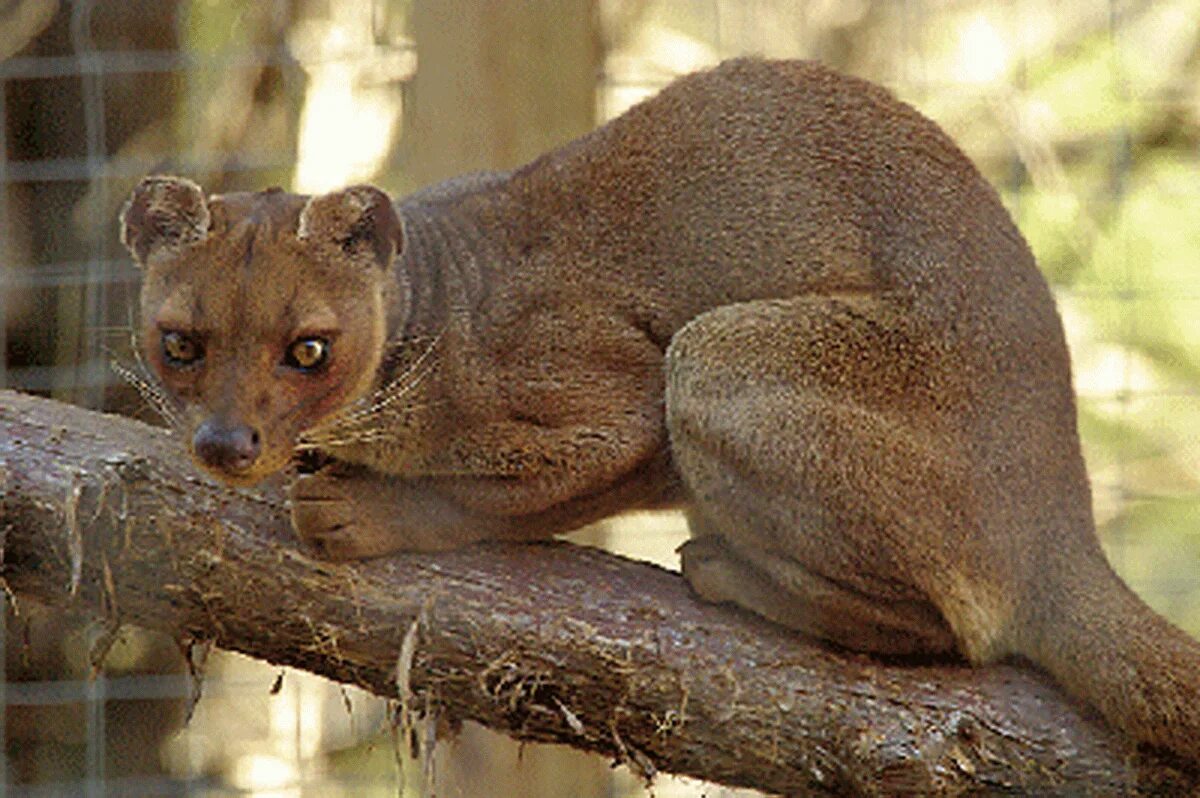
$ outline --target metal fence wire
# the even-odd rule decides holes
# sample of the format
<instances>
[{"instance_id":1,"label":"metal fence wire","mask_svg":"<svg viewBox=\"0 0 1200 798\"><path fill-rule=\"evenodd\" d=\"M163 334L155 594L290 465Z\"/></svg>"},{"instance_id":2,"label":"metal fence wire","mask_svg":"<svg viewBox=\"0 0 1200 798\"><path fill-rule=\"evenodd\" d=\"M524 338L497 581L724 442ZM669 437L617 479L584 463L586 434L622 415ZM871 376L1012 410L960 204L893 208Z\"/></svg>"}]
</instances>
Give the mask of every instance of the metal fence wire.
<instances>
[{"instance_id":1,"label":"metal fence wire","mask_svg":"<svg viewBox=\"0 0 1200 798\"><path fill-rule=\"evenodd\" d=\"M885 83L943 124L1000 189L1055 287L1073 348L1081 422L1104 540L1118 569L1154 606L1197 635L1200 631L1200 422L1200 280L1195 263L1200 237L1191 221L1200 202L1200 0L1160 2L993 2L766 0L595 0L595 25L608 50L595 95L601 122L680 73L738 53L815 57ZM213 191L295 184L317 73L332 81L343 67L348 90L377 91L377 107L401 109L419 65L409 21L422 0L277 0L256 4L211 0L106 2L99 0L0 0L0 385L96 408L149 416L110 364L128 356L139 275L116 240L116 216L135 180L153 171L192 175ZM311 717L334 718L342 705L369 706L366 697L296 673L268 712L277 671L232 659L210 669L197 717L179 734L196 686L170 642L130 631L102 676L92 678L86 652L98 630L6 596L8 634L0 637L0 726L6 753L0 790L29 795L234 793L264 788L339 794L390 781L360 774L388 771L393 755L366 752L356 775L329 775L310 764L338 733L311 730ZM401 186L408 167L404 120L376 163L376 176ZM375 706L337 722L360 727L336 739L386 739L386 711ZM222 762L235 737L247 739L241 776ZM243 736L219 730L211 715L243 717Z\"/></svg>"}]
</instances>

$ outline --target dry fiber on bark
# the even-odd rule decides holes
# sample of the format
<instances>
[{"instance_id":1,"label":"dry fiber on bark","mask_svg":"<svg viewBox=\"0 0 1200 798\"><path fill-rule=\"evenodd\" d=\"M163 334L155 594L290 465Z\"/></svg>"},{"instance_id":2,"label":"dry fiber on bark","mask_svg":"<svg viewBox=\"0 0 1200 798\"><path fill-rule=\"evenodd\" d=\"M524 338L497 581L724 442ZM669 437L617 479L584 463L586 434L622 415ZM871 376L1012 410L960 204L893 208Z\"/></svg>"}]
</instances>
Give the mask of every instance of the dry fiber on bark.
<instances>
[{"instance_id":1,"label":"dry fiber on bark","mask_svg":"<svg viewBox=\"0 0 1200 798\"><path fill-rule=\"evenodd\" d=\"M0 392L0 531L3 535L3 575L11 594L87 610L111 624L136 624L350 682L451 722L470 718L523 740L556 742L612 756L648 776L661 770L783 794L954 794L958 791L1087 794L1180 794L1200 789L1200 779L1152 753L1136 752L1085 708L1064 698L1046 677L1019 667L907 666L836 652L736 610L697 603L677 574L569 544L482 546L440 555L406 555L346 566L308 558L291 533L279 488L230 492L197 475L168 434L140 423L9 392Z\"/></svg>"}]
</instances>

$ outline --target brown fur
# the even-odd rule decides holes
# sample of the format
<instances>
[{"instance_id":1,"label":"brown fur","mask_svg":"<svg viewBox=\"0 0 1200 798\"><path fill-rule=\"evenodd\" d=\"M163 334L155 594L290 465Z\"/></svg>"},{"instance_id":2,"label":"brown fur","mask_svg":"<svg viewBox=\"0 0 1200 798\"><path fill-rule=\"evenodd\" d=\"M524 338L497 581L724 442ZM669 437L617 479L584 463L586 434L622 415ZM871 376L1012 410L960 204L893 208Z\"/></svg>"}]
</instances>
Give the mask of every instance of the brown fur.
<instances>
[{"instance_id":1,"label":"brown fur","mask_svg":"<svg viewBox=\"0 0 1200 798\"><path fill-rule=\"evenodd\" d=\"M230 482L251 482L281 468L296 448L318 451L335 462L295 482L292 507L298 532L325 556L351 559L405 549L439 549L487 538L542 538L630 508L678 503L687 508L694 538L683 550L684 573L702 597L742 604L774 620L857 649L887 654L960 652L978 664L1018 654L1041 664L1135 738L1200 761L1200 645L1146 609L1109 570L1095 537L1064 338L1050 293L1025 243L992 189L939 128L880 88L809 63L739 60L681 80L610 124L514 172L461 177L392 205L366 186L311 199L276 192L208 198L187 181L153 177L136 191L124 219L124 238L147 271L142 303L146 352L189 436L208 436L201 463ZM283 364L290 342L314 332L331 339L328 367L301 374ZM161 353L163 328L203 341L204 359L185 370L168 368Z\"/></svg>"}]
</instances>

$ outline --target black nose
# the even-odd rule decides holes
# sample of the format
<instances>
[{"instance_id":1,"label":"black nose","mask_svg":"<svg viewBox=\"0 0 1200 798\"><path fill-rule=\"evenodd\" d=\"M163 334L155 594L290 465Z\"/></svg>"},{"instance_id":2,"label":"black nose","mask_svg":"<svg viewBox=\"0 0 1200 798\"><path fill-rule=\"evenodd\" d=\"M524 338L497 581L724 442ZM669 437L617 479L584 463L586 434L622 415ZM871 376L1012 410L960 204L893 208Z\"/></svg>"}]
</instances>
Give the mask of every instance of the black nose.
<instances>
[{"instance_id":1,"label":"black nose","mask_svg":"<svg viewBox=\"0 0 1200 798\"><path fill-rule=\"evenodd\" d=\"M231 424L215 419L209 419L202 423L196 430L193 437L193 449L199 459L207 466L224 471L242 471L253 465L260 453L260 440L258 431L244 424Z\"/></svg>"}]
</instances>

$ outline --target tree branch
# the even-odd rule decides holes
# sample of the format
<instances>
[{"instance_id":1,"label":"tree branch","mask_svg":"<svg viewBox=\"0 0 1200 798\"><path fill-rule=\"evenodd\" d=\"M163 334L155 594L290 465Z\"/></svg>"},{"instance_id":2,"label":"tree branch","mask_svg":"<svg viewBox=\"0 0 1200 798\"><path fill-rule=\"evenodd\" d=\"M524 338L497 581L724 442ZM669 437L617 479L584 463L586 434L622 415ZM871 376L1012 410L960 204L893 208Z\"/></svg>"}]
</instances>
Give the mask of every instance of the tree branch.
<instances>
[{"instance_id":1,"label":"tree branch","mask_svg":"<svg viewBox=\"0 0 1200 798\"><path fill-rule=\"evenodd\" d=\"M1200 779L1153 753L1134 751L1086 709L1065 699L1047 679L1025 668L888 665L821 646L739 611L698 603L677 574L570 544L482 546L440 555L406 555L346 566L308 558L291 534L280 487L231 493L198 476L168 434L130 420L0 391L0 527L5 581L15 595L85 609L113 623L132 623L311 671L437 712L452 721L472 719L521 739L562 743L617 758L646 774L661 770L778 793L890 795L995 791L1179 794L1200 788Z\"/></svg>"}]
</instances>

